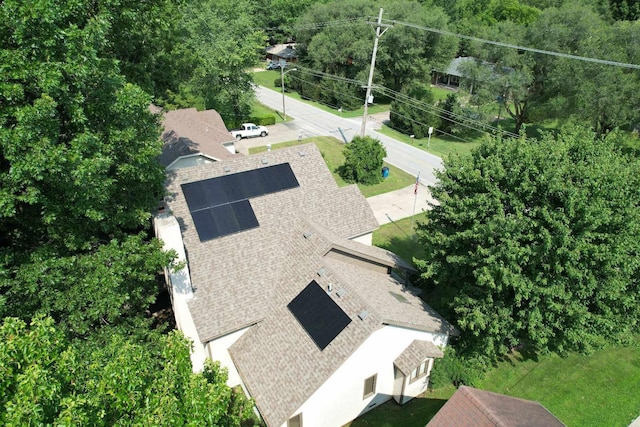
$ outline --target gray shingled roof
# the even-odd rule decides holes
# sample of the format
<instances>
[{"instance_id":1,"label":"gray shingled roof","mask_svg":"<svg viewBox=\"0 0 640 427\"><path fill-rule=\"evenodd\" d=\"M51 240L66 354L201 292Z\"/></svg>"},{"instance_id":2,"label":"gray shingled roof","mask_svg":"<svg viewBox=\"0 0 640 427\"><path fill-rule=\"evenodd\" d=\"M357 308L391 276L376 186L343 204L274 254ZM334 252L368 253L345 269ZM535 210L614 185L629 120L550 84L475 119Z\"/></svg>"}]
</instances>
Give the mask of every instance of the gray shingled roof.
<instances>
[{"instance_id":1,"label":"gray shingled roof","mask_svg":"<svg viewBox=\"0 0 640 427\"><path fill-rule=\"evenodd\" d=\"M230 349L230 353L243 379L245 385L256 402L261 414L269 426L278 426L283 424L373 332L388 323L388 318L393 318L393 324L405 324L418 329L445 334L449 332L449 324L436 314L412 292L388 274L325 255L334 243L326 234L326 230L302 220L294 226L288 237L289 250L280 276L276 281L276 290L273 295L274 308L260 324L246 332ZM331 282L334 291L329 295L353 321L323 350L319 349L288 309L287 304L314 279L325 290ZM405 296L406 302L401 302L391 295L390 290ZM370 315L362 321L357 315L363 310L367 310ZM367 245L351 242L365 250Z\"/></svg>"},{"instance_id":2,"label":"gray shingled roof","mask_svg":"<svg viewBox=\"0 0 640 427\"><path fill-rule=\"evenodd\" d=\"M460 65L470 62L474 62L476 58L470 57L457 57L450 62L445 70L445 74L462 77L462 72L460 69Z\"/></svg>"},{"instance_id":3,"label":"gray shingled roof","mask_svg":"<svg viewBox=\"0 0 640 427\"><path fill-rule=\"evenodd\" d=\"M443 351L441 350L431 342L422 340L415 340L395 359L394 364L405 376L409 376L422 362L428 358L442 358L444 355Z\"/></svg>"},{"instance_id":4,"label":"gray shingled roof","mask_svg":"<svg viewBox=\"0 0 640 427\"><path fill-rule=\"evenodd\" d=\"M217 160L229 159L235 156L222 145L236 141L227 129L220 115L214 110L198 111L194 108L183 109L170 111L165 113L162 123L164 129L162 136L164 143L160 161L165 167L180 157L192 154L202 153Z\"/></svg>"},{"instance_id":5,"label":"gray shingled roof","mask_svg":"<svg viewBox=\"0 0 640 427\"><path fill-rule=\"evenodd\" d=\"M188 303L201 341L206 342L249 325L255 324L264 318L273 305L274 283L281 273L288 233L299 217L308 218L323 227L332 229L341 238L358 236L372 231L379 226L368 204L355 185L338 188L319 151L313 143L246 157L238 157L228 160L175 171L169 174L167 205L181 225L195 297ZM225 167L234 173L286 162L290 164L299 182L300 187L251 199L250 202L260 226L254 229L204 242L200 242L180 186L181 183L193 182L226 174Z\"/></svg>"},{"instance_id":6,"label":"gray shingled roof","mask_svg":"<svg viewBox=\"0 0 640 427\"><path fill-rule=\"evenodd\" d=\"M508 396L462 385L427 425L427 427L447 427L472 425L476 427L516 427L520 426L535 427L566 427L563 423L538 402Z\"/></svg>"}]
</instances>

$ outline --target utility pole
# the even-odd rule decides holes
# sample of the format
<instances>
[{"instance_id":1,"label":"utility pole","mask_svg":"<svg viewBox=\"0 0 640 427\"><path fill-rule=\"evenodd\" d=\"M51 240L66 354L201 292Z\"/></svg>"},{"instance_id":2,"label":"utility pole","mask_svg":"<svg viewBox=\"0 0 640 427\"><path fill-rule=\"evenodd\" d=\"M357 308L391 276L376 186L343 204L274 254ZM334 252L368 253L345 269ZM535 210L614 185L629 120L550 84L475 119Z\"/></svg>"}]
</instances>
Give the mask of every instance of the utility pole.
<instances>
[{"instance_id":1,"label":"utility pole","mask_svg":"<svg viewBox=\"0 0 640 427\"><path fill-rule=\"evenodd\" d=\"M371 97L372 83L374 72L377 51L379 38L384 34L388 28L392 27L391 25L383 24L381 23L383 11L383 8L380 8L378 20L376 26L376 38L375 38L369 75L364 105L363 117L361 131L361 137L365 137L366 126L368 111L368 105L370 97ZM386 27L382 31L381 30L382 27Z\"/></svg>"},{"instance_id":2,"label":"utility pole","mask_svg":"<svg viewBox=\"0 0 640 427\"><path fill-rule=\"evenodd\" d=\"M293 71L297 71L297 67L284 72L284 68L283 64L280 65L281 75L281 80L282 100L283 121L286 121L285 99L285 97L284 75L288 73Z\"/></svg>"}]
</instances>

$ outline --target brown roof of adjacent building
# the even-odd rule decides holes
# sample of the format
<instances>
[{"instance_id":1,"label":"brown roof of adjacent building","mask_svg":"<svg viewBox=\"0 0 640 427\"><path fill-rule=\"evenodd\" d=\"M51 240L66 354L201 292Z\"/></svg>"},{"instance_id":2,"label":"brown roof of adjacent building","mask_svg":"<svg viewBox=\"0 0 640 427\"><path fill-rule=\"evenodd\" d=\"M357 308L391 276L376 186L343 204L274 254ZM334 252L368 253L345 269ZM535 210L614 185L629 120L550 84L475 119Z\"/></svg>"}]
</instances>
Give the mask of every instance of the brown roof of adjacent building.
<instances>
[{"instance_id":1,"label":"brown roof of adjacent building","mask_svg":"<svg viewBox=\"0 0 640 427\"><path fill-rule=\"evenodd\" d=\"M563 423L538 402L513 397L465 386L461 386L427 425L427 427L465 427L470 426L483 427L565 427Z\"/></svg>"},{"instance_id":2,"label":"brown roof of adjacent building","mask_svg":"<svg viewBox=\"0 0 640 427\"><path fill-rule=\"evenodd\" d=\"M164 143L160 161L165 167L170 165L175 160L183 156L201 153L215 160L223 160L232 158L236 155L225 148L224 144L235 143L235 139L227 129L220 115L214 110L197 111L195 107L165 112L162 123L163 127L162 139Z\"/></svg>"}]
</instances>

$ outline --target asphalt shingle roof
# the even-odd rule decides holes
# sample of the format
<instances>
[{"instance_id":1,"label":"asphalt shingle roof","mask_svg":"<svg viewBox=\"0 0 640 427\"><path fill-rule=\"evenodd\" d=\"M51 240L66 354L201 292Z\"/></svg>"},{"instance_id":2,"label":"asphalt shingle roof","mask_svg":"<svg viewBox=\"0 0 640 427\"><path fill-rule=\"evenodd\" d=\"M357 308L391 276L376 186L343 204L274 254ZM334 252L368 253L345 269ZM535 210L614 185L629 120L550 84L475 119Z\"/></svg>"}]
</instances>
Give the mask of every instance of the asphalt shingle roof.
<instances>
[{"instance_id":1,"label":"asphalt shingle roof","mask_svg":"<svg viewBox=\"0 0 640 427\"><path fill-rule=\"evenodd\" d=\"M414 340L401 354L394 362L394 365L406 376L410 376L413 370L417 368L422 362L428 358L442 358L444 355L443 351L433 344L432 342L420 340Z\"/></svg>"},{"instance_id":2,"label":"asphalt shingle roof","mask_svg":"<svg viewBox=\"0 0 640 427\"><path fill-rule=\"evenodd\" d=\"M394 324L402 323L418 329L445 334L449 331L449 324L419 299L414 292L385 272L354 264L345 259L325 256L335 243L327 235L326 230L301 219L293 228L287 240L289 249L273 295L274 308L260 324L246 332L229 350L245 384L268 426L278 426L283 424L371 334L388 323L386 317L394 317ZM329 294L336 304L351 318L351 322L324 350L320 350L291 312L287 308L287 304L314 279L325 291L331 283L333 291ZM404 295L407 303L398 301L389 291ZM370 314L363 320L357 316L365 309ZM355 243L364 249L367 245Z\"/></svg>"},{"instance_id":3,"label":"asphalt shingle roof","mask_svg":"<svg viewBox=\"0 0 640 427\"><path fill-rule=\"evenodd\" d=\"M355 185L338 188L316 146L313 143L247 157L239 156L229 160L169 172L168 177L166 204L181 225L195 297L188 303L201 341L206 342L249 325L254 324L263 319L272 305L274 282L281 273L282 258L286 255L287 236L294 222L300 217L308 218L323 227L332 229L340 238L348 238L368 233L377 228L377 222L368 204ZM281 163L289 163L300 184L300 187L251 199L250 202L260 227L204 242L200 242L180 186L181 184Z\"/></svg>"},{"instance_id":4,"label":"asphalt shingle roof","mask_svg":"<svg viewBox=\"0 0 640 427\"><path fill-rule=\"evenodd\" d=\"M198 111L194 108L169 111L164 114L162 124L164 129L162 136L164 143L160 161L165 167L169 165L179 157L187 155L201 153L218 160L230 159L236 155L226 149L222 144L236 142L234 138L227 129L220 115L214 110Z\"/></svg>"},{"instance_id":5,"label":"asphalt shingle roof","mask_svg":"<svg viewBox=\"0 0 640 427\"><path fill-rule=\"evenodd\" d=\"M417 297L416 290L408 288L386 272L386 267L408 267L405 263L392 253L347 239L363 235L376 229L378 224L368 204L355 185L338 188L315 144L299 146L172 171L168 175L166 203L181 226L194 293L188 304L201 342L207 342L250 325L254 325L229 350L243 380L268 425L280 426L372 333L386 324L401 325L428 331L448 333L451 326ZM288 162L299 183L300 187L249 199L260 227L202 242L199 239L181 189L181 184ZM330 283L334 290L329 296L353 320L322 352L286 306L314 279L325 290ZM365 308L371 314L362 321L357 315Z\"/></svg>"},{"instance_id":6,"label":"asphalt shingle roof","mask_svg":"<svg viewBox=\"0 0 640 427\"><path fill-rule=\"evenodd\" d=\"M469 426L486 427L566 427L563 423L538 402L508 396L462 385L427 425L427 427L464 427Z\"/></svg>"}]
</instances>

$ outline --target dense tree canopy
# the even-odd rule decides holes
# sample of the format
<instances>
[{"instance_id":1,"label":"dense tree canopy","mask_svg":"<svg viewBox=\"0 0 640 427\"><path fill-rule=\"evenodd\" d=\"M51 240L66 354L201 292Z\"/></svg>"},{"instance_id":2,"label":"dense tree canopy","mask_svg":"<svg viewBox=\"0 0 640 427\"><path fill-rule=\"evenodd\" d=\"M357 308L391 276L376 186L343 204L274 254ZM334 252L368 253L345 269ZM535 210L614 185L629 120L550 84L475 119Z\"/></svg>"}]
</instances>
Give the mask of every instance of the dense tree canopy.
<instances>
[{"instance_id":1,"label":"dense tree canopy","mask_svg":"<svg viewBox=\"0 0 640 427\"><path fill-rule=\"evenodd\" d=\"M353 0L348 2L319 3L311 7L298 22L297 40L300 53L299 61L305 67L342 78L355 79L361 82L367 82L376 27L366 21L375 21L381 4L368 0ZM434 66L443 66L453 57L457 48L457 41L452 37L399 25L389 29L380 39L374 82L396 91L402 90L405 85L415 80L423 81ZM427 8L414 1L395 1L384 5L384 20L402 20L429 27L446 28L449 19L440 8L434 7ZM329 93L330 98L320 100L329 104L342 106L345 91L361 105L365 99L361 84L351 83L349 87L339 87ZM307 78L300 84L321 87L327 79L316 74L316 78ZM315 25L319 22L335 22L331 25ZM324 96L324 91L320 91L317 96Z\"/></svg>"},{"instance_id":2,"label":"dense tree canopy","mask_svg":"<svg viewBox=\"0 0 640 427\"><path fill-rule=\"evenodd\" d=\"M202 107L209 109L216 109L227 122L234 121L239 122L250 115L254 95L252 88L251 67L258 65L262 57L266 43L266 38L262 30L256 27L251 11L250 2L246 0L192 0L182 8L181 16L187 36L184 42L184 56L186 62L192 61L193 69L182 90L204 100Z\"/></svg>"},{"instance_id":3,"label":"dense tree canopy","mask_svg":"<svg viewBox=\"0 0 640 427\"><path fill-rule=\"evenodd\" d=\"M149 237L150 218L163 194L164 171L158 160L161 148L159 119L150 112L151 96L134 83L140 83L149 92L173 88L172 60L166 53L179 33L172 30L176 21L168 22L179 4L161 0L147 2L115 1L6 0L0 3L0 209L0 317L6 318L0 330L0 425L237 425L250 407L225 385L226 375L214 365L207 366L202 374L193 376L189 355L190 344L178 333L161 336L162 327L152 330L148 310L160 291L158 274L171 263L172 254L162 252L161 243ZM187 78L196 62L186 62ZM35 318L30 329L24 324Z\"/></svg>"},{"instance_id":4,"label":"dense tree canopy","mask_svg":"<svg viewBox=\"0 0 640 427\"><path fill-rule=\"evenodd\" d=\"M612 141L597 140L588 132L581 131L557 136L547 135L535 142L493 139L486 142L469 157L453 157L447 160L432 193L439 203L429 212L427 221L419 225L418 236L428 255L417 261L425 284L444 287L455 296L450 302L451 318L462 331L461 340L466 350L493 357L501 354L510 346L522 344L535 351L587 351L610 340L620 340L637 329L640 318L640 275L640 161L620 154Z\"/></svg>"},{"instance_id":5,"label":"dense tree canopy","mask_svg":"<svg viewBox=\"0 0 640 427\"><path fill-rule=\"evenodd\" d=\"M94 426L135 425L176 426L188 425L209 426L225 426L240 425L240 420L250 416L252 405L225 385L226 371L209 361L202 373L193 375L189 356L190 344L177 332L158 338L154 345L147 345L118 334L109 334L104 342L93 341L70 343L62 332L56 328L52 319L38 317L28 328L24 322L14 318L6 318L0 328L0 425L89 425Z\"/></svg>"}]
</instances>

